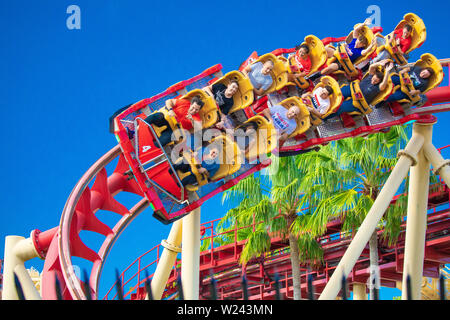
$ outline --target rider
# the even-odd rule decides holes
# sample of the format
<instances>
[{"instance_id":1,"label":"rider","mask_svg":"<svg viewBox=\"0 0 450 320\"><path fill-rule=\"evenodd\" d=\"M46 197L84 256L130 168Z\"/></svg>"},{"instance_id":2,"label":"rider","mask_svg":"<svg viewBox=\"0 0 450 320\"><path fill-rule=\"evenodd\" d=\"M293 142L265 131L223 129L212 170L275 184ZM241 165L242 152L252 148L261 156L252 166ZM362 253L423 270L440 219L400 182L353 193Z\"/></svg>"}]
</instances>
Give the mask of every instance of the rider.
<instances>
[{"instance_id":1,"label":"rider","mask_svg":"<svg viewBox=\"0 0 450 320\"><path fill-rule=\"evenodd\" d=\"M244 75L248 77L250 80L254 89L255 94L259 96L263 95L266 90L269 89L273 82L272 77L270 73L274 68L274 64L271 60L267 60L264 64L261 62L257 62L249 65L245 67L243 71Z\"/></svg>"},{"instance_id":2,"label":"rider","mask_svg":"<svg viewBox=\"0 0 450 320\"><path fill-rule=\"evenodd\" d=\"M296 119L295 119L300 112L300 110L297 106L293 106L287 109L281 105L274 105L267 108L262 112L265 117L272 123L274 127L277 132L280 142L284 142L288 137L291 134L296 130L297 124Z\"/></svg>"},{"instance_id":3,"label":"rider","mask_svg":"<svg viewBox=\"0 0 450 320\"><path fill-rule=\"evenodd\" d=\"M200 164L200 168L197 170L201 174L206 174L211 179L220 168L220 164L217 160L219 153L219 147L213 143L201 149L201 156L196 152L193 153L194 156ZM183 186L194 184L197 182L196 176L192 173L190 164L182 162L173 166L176 171L178 170L185 173L187 172L191 172L191 174L181 180Z\"/></svg>"},{"instance_id":4,"label":"rider","mask_svg":"<svg viewBox=\"0 0 450 320\"><path fill-rule=\"evenodd\" d=\"M309 96L311 97L311 101L314 107L307 106L308 110L312 113L319 117L320 117L327 112L329 107L331 103L330 101L330 97L333 93L332 86L327 85L323 87L320 86L311 93L309 92L302 95L302 98Z\"/></svg>"},{"instance_id":5,"label":"rider","mask_svg":"<svg viewBox=\"0 0 450 320\"><path fill-rule=\"evenodd\" d=\"M411 25L405 24L402 28L394 31L394 36L395 44L402 53L404 56L409 48L410 48L412 40L411 34L413 29ZM391 58L389 52L386 50L382 50L372 61L373 64L382 60ZM384 37L377 37L377 42L378 46L383 45L387 42Z\"/></svg>"},{"instance_id":6,"label":"rider","mask_svg":"<svg viewBox=\"0 0 450 320\"><path fill-rule=\"evenodd\" d=\"M292 74L288 73L288 81L293 82L297 78L304 77L310 73L312 64L311 59L309 55L310 50L307 44L302 44L296 47L297 52L293 55L294 57L295 64L291 66Z\"/></svg>"},{"instance_id":7,"label":"rider","mask_svg":"<svg viewBox=\"0 0 450 320\"><path fill-rule=\"evenodd\" d=\"M234 100L233 97L239 89L239 83L235 80L231 80L227 87L222 83L216 83L208 86L203 89L214 97L218 107L220 116L220 120L215 126L219 129L224 129L224 125L227 121L226 117L229 113L234 104Z\"/></svg>"},{"instance_id":8,"label":"rider","mask_svg":"<svg viewBox=\"0 0 450 320\"><path fill-rule=\"evenodd\" d=\"M362 24L358 24L354 29L352 34L353 38L350 43L346 46L346 50L348 54L350 60L353 64L359 57L366 55L376 44L374 39L369 45L367 38L363 35L361 31L363 27L371 24L371 19L367 18ZM339 62L336 61L331 63L325 68L316 74L315 73L315 77L326 75L336 72L338 70L343 69ZM330 59L334 55L334 51L332 48L326 47L327 53ZM310 77L311 81L313 79Z\"/></svg>"},{"instance_id":9,"label":"rider","mask_svg":"<svg viewBox=\"0 0 450 320\"><path fill-rule=\"evenodd\" d=\"M422 68L417 66L410 67L405 65L399 72L400 75L404 73L408 73L412 82L414 89L409 92L411 96L423 93L427 88L429 83L430 77L434 74L434 70L429 67ZM404 93L399 89L391 95L385 100L388 102L396 101L410 98ZM399 76L393 74L392 79L394 86L396 86L401 84Z\"/></svg>"},{"instance_id":10,"label":"rider","mask_svg":"<svg viewBox=\"0 0 450 320\"><path fill-rule=\"evenodd\" d=\"M366 102L370 104L380 92L386 89L388 77L390 72L394 66L390 60L387 59L371 65L368 71L369 75L360 81L359 86ZM344 100L336 113L329 117L339 115L346 112L360 111L355 107L353 105L353 100L351 99L345 100L352 97L351 92L350 85L344 85L341 89L342 94ZM385 66L385 72L378 71L377 68L380 66Z\"/></svg>"},{"instance_id":11,"label":"rider","mask_svg":"<svg viewBox=\"0 0 450 320\"><path fill-rule=\"evenodd\" d=\"M169 116L174 117L183 129L190 131L197 127L201 127L201 119L198 113L205 103L197 96L190 100L186 99L168 99L165 104L168 111ZM163 130L159 138L160 142L163 147L172 141L172 130L163 113L161 112L156 112L149 115L145 120L149 124L153 124L157 126L166 126L166 130Z\"/></svg>"}]
</instances>

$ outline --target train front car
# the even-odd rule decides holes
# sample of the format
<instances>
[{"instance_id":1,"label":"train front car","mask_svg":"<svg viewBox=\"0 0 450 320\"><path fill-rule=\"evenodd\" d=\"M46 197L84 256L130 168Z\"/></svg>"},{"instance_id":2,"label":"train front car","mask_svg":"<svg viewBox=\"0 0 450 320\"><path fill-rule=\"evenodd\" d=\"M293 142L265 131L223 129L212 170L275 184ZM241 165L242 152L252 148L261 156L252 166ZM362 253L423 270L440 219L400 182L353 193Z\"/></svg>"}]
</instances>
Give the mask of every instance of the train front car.
<instances>
[{"instance_id":1,"label":"train front car","mask_svg":"<svg viewBox=\"0 0 450 320\"><path fill-rule=\"evenodd\" d=\"M191 93L204 93L202 89L215 82L223 81L220 64L206 70L198 76L178 83L152 98L144 99L128 107L114 118L114 132L130 169L127 173L130 179L135 179L153 209L153 216L164 224L170 223L184 216L213 196L230 188L246 177L270 165L270 160L266 155L265 148L256 159L247 157L237 145L238 144L215 128L202 128L201 144L214 143L219 146L219 160L220 166L217 173L203 181L186 185L182 184L183 175L173 167L179 155L186 158L186 152L180 154L177 142L162 146L160 139L161 131L166 128L151 125L145 121L148 116L156 112L167 113L166 101L170 99L189 98ZM179 135L180 141L193 146L189 141L194 135L189 136L189 132L185 131L184 135ZM197 174L197 164L190 162L192 173ZM209 110L207 115L201 117L203 121L216 113ZM167 123L172 127L178 124ZM205 96L202 101L209 100ZM212 130L216 134L209 134Z\"/></svg>"},{"instance_id":2,"label":"train front car","mask_svg":"<svg viewBox=\"0 0 450 320\"><path fill-rule=\"evenodd\" d=\"M173 166L170 154L167 153L168 149L162 146L158 138L158 133L154 127L145 122L145 118L154 112L164 110L166 101L170 99L175 99L185 94L189 91L206 86L211 81L221 76L222 65L216 65L206 70L197 76L185 81L180 82L170 87L165 91L150 98L145 99L133 104L114 118L114 133L130 169L127 173L130 179L134 178L149 202L156 218L164 223L171 223L175 217L169 213L177 211L179 216L183 215L185 208L190 204L185 189L176 175L171 174L169 169Z\"/></svg>"}]
</instances>

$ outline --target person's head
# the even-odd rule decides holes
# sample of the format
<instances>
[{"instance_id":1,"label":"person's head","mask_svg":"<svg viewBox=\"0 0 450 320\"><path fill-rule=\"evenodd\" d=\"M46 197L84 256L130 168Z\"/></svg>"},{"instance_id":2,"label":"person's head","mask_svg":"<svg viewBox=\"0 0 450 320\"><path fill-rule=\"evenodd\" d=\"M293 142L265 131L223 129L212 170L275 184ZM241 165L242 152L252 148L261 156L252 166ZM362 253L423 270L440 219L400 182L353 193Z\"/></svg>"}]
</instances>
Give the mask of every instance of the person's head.
<instances>
[{"instance_id":1,"label":"person's head","mask_svg":"<svg viewBox=\"0 0 450 320\"><path fill-rule=\"evenodd\" d=\"M319 96L323 99L325 99L329 98L329 96L333 94L333 90L331 86L327 85L325 85Z\"/></svg>"},{"instance_id":2,"label":"person's head","mask_svg":"<svg viewBox=\"0 0 450 320\"><path fill-rule=\"evenodd\" d=\"M209 149L210 151L210 153L209 154L212 159L215 159L218 155L219 150L218 149L216 146L214 146Z\"/></svg>"},{"instance_id":3,"label":"person's head","mask_svg":"<svg viewBox=\"0 0 450 320\"><path fill-rule=\"evenodd\" d=\"M381 83L383 79L384 75L382 71L376 70L371 79L371 84L373 85L377 85Z\"/></svg>"},{"instance_id":4,"label":"person's head","mask_svg":"<svg viewBox=\"0 0 450 320\"><path fill-rule=\"evenodd\" d=\"M355 48L365 48L367 47L369 43L368 44L368 40L365 36L361 35L357 38L355 45Z\"/></svg>"},{"instance_id":5,"label":"person's head","mask_svg":"<svg viewBox=\"0 0 450 320\"><path fill-rule=\"evenodd\" d=\"M261 68L261 72L263 75L267 75L271 73L270 72L274 67L274 63L270 60L266 61L263 65L262 70Z\"/></svg>"},{"instance_id":6,"label":"person's head","mask_svg":"<svg viewBox=\"0 0 450 320\"><path fill-rule=\"evenodd\" d=\"M208 146L209 152L208 156L212 159L214 159L218 157L219 153L219 148L218 144L213 142L209 145Z\"/></svg>"},{"instance_id":7,"label":"person's head","mask_svg":"<svg viewBox=\"0 0 450 320\"><path fill-rule=\"evenodd\" d=\"M299 107L295 106L293 106L289 108L286 115L288 119L291 119L296 117L300 112L300 111Z\"/></svg>"},{"instance_id":8,"label":"person's head","mask_svg":"<svg viewBox=\"0 0 450 320\"><path fill-rule=\"evenodd\" d=\"M433 69L429 67L425 67L427 68L424 68L420 71L419 76L423 79L427 79L431 77L434 73Z\"/></svg>"},{"instance_id":9,"label":"person's head","mask_svg":"<svg viewBox=\"0 0 450 320\"><path fill-rule=\"evenodd\" d=\"M228 96L232 96L237 92L239 88L239 84L238 81L234 80L231 80L225 91L226 95Z\"/></svg>"},{"instance_id":10,"label":"person's head","mask_svg":"<svg viewBox=\"0 0 450 320\"><path fill-rule=\"evenodd\" d=\"M191 99L191 101L190 106L188 110L188 113L192 115L193 114L197 114L200 110L203 107L204 103L200 98L199 96L196 96Z\"/></svg>"},{"instance_id":11,"label":"person's head","mask_svg":"<svg viewBox=\"0 0 450 320\"><path fill-rule=\"evenodd\" d=\"M404 25L402 31L403 29L402 37L405 39L411 36L412 31L413 29L411 25L407 24Z\"/></svg>"},{"instance_id":12,"label":"person's head","mask_svg":"<svg viewBox=\"0 0 450 320\"><path fill-rule=\"evenodd\" d=\"M302 57L302 58L306 56L310 53L310 51L309 47L305 44L301 44L301 45L296 47L297 50L300 57Z\"/></svg>"}]
</instances>

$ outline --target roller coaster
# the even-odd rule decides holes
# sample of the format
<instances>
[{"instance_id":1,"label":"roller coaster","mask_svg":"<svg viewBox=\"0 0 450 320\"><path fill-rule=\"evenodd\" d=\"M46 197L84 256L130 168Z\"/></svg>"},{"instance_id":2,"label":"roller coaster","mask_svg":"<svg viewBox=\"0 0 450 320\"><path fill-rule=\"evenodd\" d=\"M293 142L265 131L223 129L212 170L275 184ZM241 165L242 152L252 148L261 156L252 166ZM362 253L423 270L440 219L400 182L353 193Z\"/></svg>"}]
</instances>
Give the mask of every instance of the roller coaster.
<instances>
[{"instance_id":1,"label":"roller coaster","mask_svg":"<svg viewBox=\"0 0 450 320\"><path fill-rule=\"evenodd\" d=\"M6 242L4 276L4 299L14 299L18 295L12 287L14 272L30 291L29 298L56 299L55 278L59 284L64 299L86 300L85 284L90 288L90 295L98 299L99 280L105 261L112 247L124 229L143 211L150 207L157 221L174 226L168 239L163 241L164 250L170 251L161 286L165 288L166 282L173 283L176 273L171 274L175 256L180 251L181 222L188 218L208 199L232 187L248 176L270 165L270 153L282 157L313 151L330 142L350 137L363 136L378 132L387 132L390 127L414 122L418 131L420 126L430 126L437 120L433 114L450 111L450 83L443 86L444 68L449 68L450 59L439 59L426 52L411 67L431 68L430 78L421 94L412 94L414 82L409 75L398 71L407 62L396 45L393 33L383 37L381 28L371 28L363 24L355 27L368 43L374 43L378 38L386 39L382 46L374 47L353 62L347 48L357 34L353 30L347 37L319 39L312 35L305 37L303 44L308 46L311 65L308 75L295 76L295 59L298 48L278 49L260 56L255 51L235 70L223 74L220 64L207 69L193 78L179 82L161 93L123 108L114 118L112 125L118 144L93 164L76 184L65 205L59 226L44 232L33 230L29 238L9 236ZM417 154L426 146L432 164L448 186L448 162L443 161L425 141L427 133L416 133L400 156L397 180L403 179L410 167L421 161ZM380 65L376 70L385 76L387 84L369 104L364 96L361 83L369 74L370 61L385 49L398 69L389 74L387 65ZM198 97L204 102L199 112L201 128L195 131L183 129L167 102L183 99L191 102ZM296 107L298 111L295 117L296 129L283 139L265 112L276 104L288 109ZM228 86L233 81L238 83L238 91L233 96L233 105L227 115L221 115L214 97L204 87L219 83ZM219 146L219 169L211 177L199 170L201 164L195 155L199 148L213 143ZM30 283L23 274L23 262L35 257L45 259L40 295L32 291ZM246 67L268 62L272 66L270 71L271 83L263 94L259 94L246 73ZM426 39L426 30L422 20L416 14L406 14L395 30L402 29L408 23L413 29L409 52L420 47ZM355 267L359 254L345 267L333 265L334 275L330 278L331 267L316 275L316 282L322 286L341 273L363 278L364 267ZM327 110L319 116L311 111L318 101L303 94L328 86L334 90ZM253 297L269 298L270 280L262 263L255 281L261 281ZM75 273L72 262L73 256L92 262L87 283L83 283ZM241 139L216 126L221 117L231 123L233 130L255 128L256 134ZM80 232L87 230L103 235L105 239L98 250L89 247L80 239ZM139 195L140 199L130 210L115 199L122 191ZM116 213L122 217L111 229L95 215L100 210ZM269 263L282 266L287 253L278 239L270 250L280 250ZM182 184L185 174L174 166L181 161L187 163L196 183ZM223 248L203 255L200 272L205 272L206 260L214 266L219 251L230 252ZM318 77L314 80L309 76L319 73L333 63L340 65L340 69L332 74ZM156 113L161 113L167 125L162 126L148 123L146 119ZM337 113L343 101L352 101L354 112ZM355 237L360 248L340 248L341 252L362 252L366 242ZM401 90L407 97L397 101L387 102L392 93ZM161 143L161 137L166 130L170 130L173 138L166 146ZM344 97L341 90L344 85L351 87L351 97ZM444 229L448 229L448 212L437 216L444 221ZM135 297L143 298L141 287L142 281L138 280ZM223 292L223 298L239 298L239 293ZM285 296L289 297L289 280L286 272ZM431 250L448 253L445 244ZM115 162L115 169L108 175L106 168ZM448 194L448 188L443 184L440 196ZM395 86L392 75L400 77L400 83ZM391 272L392 264L387 263L386 274ZM448 260L448 256L437 259L442 263ZM391 254L400 250L389 248ZM236 270L226 269L234 275ZM396 271L395 280L401 277ZM157 263L162 264L162 258L158 258ZM169 289L164 296L171 296ZM332 48L333 55L326 54ZM205 275L202 281L208 281Z\"/></svg>"}]
</instances>

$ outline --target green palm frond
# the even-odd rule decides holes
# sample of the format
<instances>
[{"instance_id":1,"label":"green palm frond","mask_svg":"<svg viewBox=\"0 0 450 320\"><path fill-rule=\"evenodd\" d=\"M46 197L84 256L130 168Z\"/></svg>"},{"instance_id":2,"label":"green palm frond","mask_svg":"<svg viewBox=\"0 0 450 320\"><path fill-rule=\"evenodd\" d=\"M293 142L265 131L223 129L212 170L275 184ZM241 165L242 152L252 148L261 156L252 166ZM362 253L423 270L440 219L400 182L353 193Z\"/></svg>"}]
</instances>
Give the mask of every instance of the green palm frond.
<instances>
[{"instance_id":1,"label":"green palm frond","mask_svg":"<svg viewBox=\"0 0 450 320\"><path fill-rule=\"evenodd\" d=\"M301 191L299 187L298 179L295 179L289 183L285 185L277 185L273 186L272 191L272 200L276 203L278 208L280 208L284 211L288 211L294 206L295 206L298 201Z\"/></svg>"},{"instance_id":2,"label":"green palm frond","mask_svg":"<svg viewBox=\"0 0 450 320\"><path fill-rule=\"evenodd\" d=\"M316 239L306 232L298 237L299 259L301 263L305 263L309 262L313 266L321 265L323 262L323 250L321 246Z\"/></svg>"},{"instance_id":3,"label":"green palm frond","mask_svg":"<svg viewBox=\"0 0 450 320\"><path fill-rule=\"evenodd\" d=\"M345 219L343 220L342 231L347 232L354 230L360 226L373 204L373 199L368 195L362 194L358 194L357 198L357 202L354 207L346 211L344 215Z\"/></svg>"},{"instance_id":4,"label":"green palm frond","mask_svg":"<svg viewBox=\"0 0 450 320\"><path fill-rule=\"evenodd\" d=\"M401 231L401 225L403 221L403 216L405 215L407 206L408 196L406 195L400 195L396 200L395 204L389 206L382 220L383 230L382 237L383 241L387 241L388 245L394 245L397 241Z\"/></svg>"},{"instance_id":5,"label":"green palm frond","mask_svg":"<svg viewBox=\"0 0 450 320\"><path fill-rule=\"evenodd\" d=\"M269 251L271 243L271 239L268 233L264 228L259 227L254 231L249 234L248 240L241 253L240 259L240 263L244 264L251 259L260 255L264 252Z\"/></svg>"},{"instance_id":6,"label":"green palm frond","mask_svg":"<svg viewBox=\"0 0 450 320\"><path fill-rule=\"evenodd\" d=\"M253 174L244 179L240 181L233 187L223 192L222 199L222 203L229 203L234 204L239 203L245 198L251 197L255 202L259 200L265 192L264 188L263 177L259 174Z\"/></svg>"}]
</instances>

